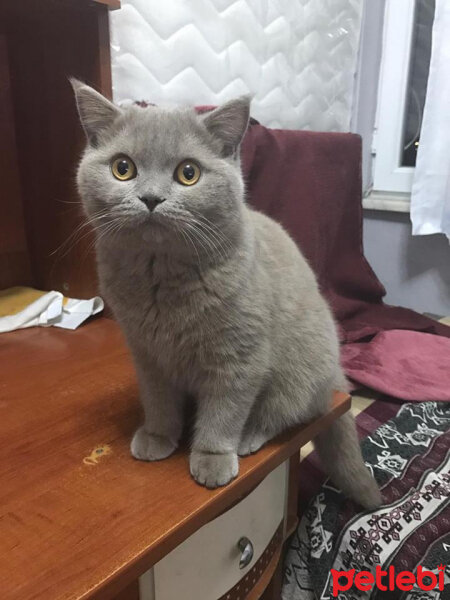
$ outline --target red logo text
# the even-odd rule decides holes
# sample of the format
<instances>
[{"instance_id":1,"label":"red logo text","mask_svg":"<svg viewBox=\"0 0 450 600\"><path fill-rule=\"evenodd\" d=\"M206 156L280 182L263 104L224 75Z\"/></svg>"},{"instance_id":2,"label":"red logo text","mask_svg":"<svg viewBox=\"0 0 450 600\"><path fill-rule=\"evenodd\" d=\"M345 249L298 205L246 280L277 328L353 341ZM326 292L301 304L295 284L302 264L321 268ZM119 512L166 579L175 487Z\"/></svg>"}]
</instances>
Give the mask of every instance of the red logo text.
<instances>
[{"instance_id":1,"label":"red logo text","mask_svg":"<svg viewBox=\"0 0 450 600\"><path fill-rule=\"evenodd\" d=\"M335 598L341 591L347 591L353 586L362 591L367 591L371 590L375 587L381 591L396 590L409 591L415 586L425 591L437 589L441 591L444 589L444 577L445 565L439 565L437 576L434 572L423 569L420 565L417 569L417 574L409 571L401 571L396 573L392 565L385 572L378 564L375 570L375 574L369 571L361 571L357 573L355 569L344 571L338 571L331 568L332 582L332 593Z\"/></svg>"}]
</instances>

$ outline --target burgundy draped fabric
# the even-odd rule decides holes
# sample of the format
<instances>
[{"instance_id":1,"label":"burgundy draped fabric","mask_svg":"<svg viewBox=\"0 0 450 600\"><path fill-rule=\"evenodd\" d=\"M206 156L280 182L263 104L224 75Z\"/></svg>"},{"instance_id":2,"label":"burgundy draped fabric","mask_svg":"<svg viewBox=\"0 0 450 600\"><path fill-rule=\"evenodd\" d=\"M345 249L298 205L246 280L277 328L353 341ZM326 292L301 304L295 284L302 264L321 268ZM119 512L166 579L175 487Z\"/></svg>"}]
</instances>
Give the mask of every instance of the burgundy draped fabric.
<instances>
[{"instance_id":1,"label":"burgundy draped fabric","mask_svg":"<svg viewBox=\"0 0 450 600\"><path fill-rule=\"evenodd\" d=\"M364 257L362 243L361 168L361 141L358 135L344 133L323 133L303 131L272 130L252 121L242 144L242 163L246 181L249 204L269 215L284 226L299 246L317 275L322 290L330 303L340 327L342 342L369 342L379 332L391 330L408 330L450 337L450 328L433 320L406 308L389 306L383 303L384 288ZM427 344L427 364L432 364L436 345ZM379 342L378 351L392 353L396 346L390 343L384 348ZM417 345L418 357L421 352L421 337L417 336L408 342ZM389 389L389 382L384 381L383 390ZM407 367L403 377L411 375ZM425 400L421 391L417 399Z\"/></svg>"}]
</instances>

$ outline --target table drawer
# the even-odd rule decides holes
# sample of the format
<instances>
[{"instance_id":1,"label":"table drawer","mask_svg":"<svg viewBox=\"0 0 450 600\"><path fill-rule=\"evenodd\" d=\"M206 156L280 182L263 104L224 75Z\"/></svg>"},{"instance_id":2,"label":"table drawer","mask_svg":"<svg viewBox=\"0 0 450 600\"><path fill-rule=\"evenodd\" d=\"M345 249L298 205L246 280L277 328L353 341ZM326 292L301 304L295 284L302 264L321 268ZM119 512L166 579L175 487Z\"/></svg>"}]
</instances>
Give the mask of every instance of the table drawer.
<instances>
[{"instance_id":1,"label":"table drawer","mask_svg":"<svg viewBox=\"0 0 450 600\"><path fill-rule=\"evenodd\" d=\"M284 517L288 474L287 463L283 463L263 480L251 493L235 506L201 528L154 566L151 572L142 576L140 582L141 600L173 600L177 599L190 600L216 600L224 595L240 581L253 567L268 546ZM252 543L254 551L253 559L245 568L239 569L241 553L237 546L238 542L245 535ZM257 577L258 573L253 572L251 578Z\"/></svg>"}]
</instances>

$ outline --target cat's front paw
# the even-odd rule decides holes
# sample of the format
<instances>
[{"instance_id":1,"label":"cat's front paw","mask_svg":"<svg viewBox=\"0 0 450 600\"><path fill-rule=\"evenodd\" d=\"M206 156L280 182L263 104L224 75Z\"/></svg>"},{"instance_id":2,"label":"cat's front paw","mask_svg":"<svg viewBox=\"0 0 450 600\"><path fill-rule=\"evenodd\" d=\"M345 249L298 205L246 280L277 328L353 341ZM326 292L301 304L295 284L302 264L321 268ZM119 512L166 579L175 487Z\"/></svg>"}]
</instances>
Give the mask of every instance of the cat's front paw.
<instances>
[{"instance_id":1,"label":"cat's front paw","mask_svg":"<svg viewBox=\"0 0 450 600\"><path fill-rule=\"evenodd\" d=\"M170 441L167 437L154 435L149 433L141 426L136 431L131 442L131 452L134 458L147 461L155 461L164 459L171 455L176 450L176 445Z\"/></svg>"},{"instance_id":2,"label":"cat's front paw","mask_svg":"<svg viewBox=\"0 0 450 600\"><path fill-rule=\"evenodd\" d=\"M190 471L192 476L198 483L211 489L228 484L232 480L237 476L239 471L238 458L236 453L216 454L207 453L193 450L191 454L190 459Z\"/></svg>"},{"instance_id":3,"label":"cat's front paw","mask_svg":"<svg viewBox=\"0 0 450 600\"><path fill-rule=\"evenodd\" d=\"M254 432L244 433L244 434L239 445L238 451L238 455L243 457L252 454L256 452L268 441L267 436L262 433Z\"/></svg>"}]
</instances>

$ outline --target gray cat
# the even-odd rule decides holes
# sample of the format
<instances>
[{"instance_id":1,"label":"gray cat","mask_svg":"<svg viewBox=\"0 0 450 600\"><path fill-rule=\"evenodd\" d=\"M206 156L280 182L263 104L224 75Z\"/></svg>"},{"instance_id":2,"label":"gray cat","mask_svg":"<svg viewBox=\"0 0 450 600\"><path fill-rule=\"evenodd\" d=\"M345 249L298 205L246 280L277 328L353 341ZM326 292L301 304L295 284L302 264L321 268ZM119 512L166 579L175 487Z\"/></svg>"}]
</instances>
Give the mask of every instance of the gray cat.
<instances>
[{"instance_id":1,"label":"gray cat","mask_svg":"<svg viewBox=\"0 0 450 600\"><path fill-rule=\"evenodd\" d=\"M339 347L334 320L318 289L315 276L290 237L277 222L247 207L239 159L239 146L249 120L249 98L240 98L200 116L191 108L117 107L87 85L73 81L80 117L89 142L78 169L78 185L87 216L96 229L96 247L101 290L122 328L134 358L145 415L144 424L135 432L130 449L135 458L152 461L167 458L177 447L182 432L185 398L195 398L196 412L189 471L197 482L211 488L228 484L238 473L238 456L248 455L287 428L309 421L328 410L332 389L347 387L339 361ZM363 463L352 417L346 414L316 440L321 459L343 491L369 509L380 505L380 492Z\"/></svg>"}]
</instances>

